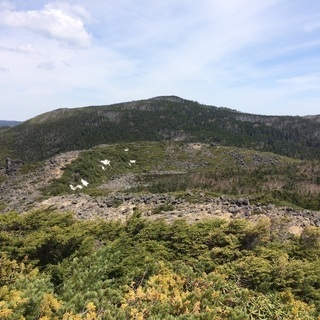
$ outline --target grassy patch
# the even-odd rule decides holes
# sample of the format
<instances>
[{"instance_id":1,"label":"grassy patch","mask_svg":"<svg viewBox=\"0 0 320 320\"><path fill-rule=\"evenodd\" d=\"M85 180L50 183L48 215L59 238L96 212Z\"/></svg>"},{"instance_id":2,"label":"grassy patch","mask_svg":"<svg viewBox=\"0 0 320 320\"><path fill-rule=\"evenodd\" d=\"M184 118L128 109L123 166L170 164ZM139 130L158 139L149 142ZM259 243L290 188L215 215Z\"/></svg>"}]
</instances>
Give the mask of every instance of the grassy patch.
<instances>
[{"instance_id":1,"label":"grassy patch","mask_svg":"<svg viewBox=\"0 0 320 320\"><path fill-rule=\"evenodd\" d=\"M22 174L27 174L34 171L38 168L42 166L43 164L43 162L36 162L34 163L27 163L22 166L20 172Z\"/></svg>"},{"instance_id":2,"label":"grassy patch","mask_svg":"<svg viewBox=\"0 0 320 320\"><path fill-rule=\"evenodd\" d=\"M174 210L174 206L172 204L168 203L158 206L152 210L152 214L162 214L162 213Z\"/></svg>"},{"instance_id":3,"label":"grassy patch","mask_svg":"<svg viewBox=\"0 0 320 320\"><path fill-rule=\"evenodd\" d=\"M6 209L6 204L4 202L0 201L0 211L2 211Z\"/></svg>"}]
</instances>

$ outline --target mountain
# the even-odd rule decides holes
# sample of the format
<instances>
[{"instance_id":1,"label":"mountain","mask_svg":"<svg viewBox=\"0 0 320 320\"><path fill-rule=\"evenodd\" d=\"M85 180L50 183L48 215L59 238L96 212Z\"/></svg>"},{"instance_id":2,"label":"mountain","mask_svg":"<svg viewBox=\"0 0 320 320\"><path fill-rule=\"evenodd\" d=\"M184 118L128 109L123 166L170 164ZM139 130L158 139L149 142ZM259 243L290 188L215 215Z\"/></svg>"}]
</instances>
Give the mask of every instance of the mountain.
<instances>
[{"instance_id":1,"label":"mountain","mask_svg":"<svg viewBox=\"0 0 320 320\"><path fill-rule=\"evenodd\" d=\"M21 121L14 121L0 120L0 127L10 127L15 126L21 123Z\"/></svg>"},{"instance_id":2,"label":"mountain","mask_svg":"<svg viewBox=\"0 0 320 320\"><path fill-rule=\"evenodd\" d=\"M229 109L205 105L173 96L164 96L149 99L104 106L93 106L70 109L60 109L37 116L19 125L0 132L0 143L3 147L0 158L8 156L20 158L25 161L36 161L46 159L59 153L74 150L80 150L103 144L122 142L145 141L172 141L199 142L242 147L265 151L269 151L279 154L304 159L320 159L320 127L319 116L302 117L294 116L267 116L248 114Z\"/></svg>"},{"instance_id":3,"label":"mountain","mask_svg":"<svg viewBox=\"0 0 320 320\"><path fill-rule=\"evenodd\" d=\"M320 197L319 116L297 117L270 117L240 113L234 110L203 105L176 97L160 97L114 105L55 110L36 117L12 128L4 127L0 130L0 159L7 158L4 166L0 166L0 252L1 314L3 319L174 319L320 319Z\"/></svg>"}]
</instances>

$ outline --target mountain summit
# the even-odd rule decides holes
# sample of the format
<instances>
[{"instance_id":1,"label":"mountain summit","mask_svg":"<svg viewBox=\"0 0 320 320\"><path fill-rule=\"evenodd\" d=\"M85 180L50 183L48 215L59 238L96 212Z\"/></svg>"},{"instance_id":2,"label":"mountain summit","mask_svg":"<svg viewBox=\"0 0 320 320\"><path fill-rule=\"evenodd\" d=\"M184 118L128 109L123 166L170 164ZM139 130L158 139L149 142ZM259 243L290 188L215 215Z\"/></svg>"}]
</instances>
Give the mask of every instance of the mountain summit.
<instances>
[{"instance_id":1,"label":"mountain summit","mask_svg":"<svg viewBox=\"0 0 320 320\"><path fill-rule=\"evenodd\" d=\"M2 152L2 157L9 156L17 157L25 161L32 161L43 160L62 152L85 149L98 145L119 142L148 141L159 141L166 140L177 141L210 143L250 148L263 151L270 151L280 154L298 158L319 159L320 155L320 127L319 116L304 117L292 116L267 116L248 114L225 108L204 105L197 102L187 100L174 96L162 96L149 99L122 103L105 106L92 106L70 109L58 109L35 117L17 126L4 130L0 134L0 142L5 148Z\"/></svg>"}]
</instances>

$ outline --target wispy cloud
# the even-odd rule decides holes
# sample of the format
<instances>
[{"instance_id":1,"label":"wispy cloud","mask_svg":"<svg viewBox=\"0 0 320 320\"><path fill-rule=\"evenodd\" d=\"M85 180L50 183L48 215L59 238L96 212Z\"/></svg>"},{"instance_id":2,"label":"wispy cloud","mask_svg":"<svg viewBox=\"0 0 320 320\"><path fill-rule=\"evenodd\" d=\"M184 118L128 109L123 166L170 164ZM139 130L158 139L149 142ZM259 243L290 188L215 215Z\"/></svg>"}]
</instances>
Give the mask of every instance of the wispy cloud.
<instances>
[{"instance_id":1,"label":"wispy cloud","mask_svg":"<svg viewBox=\"0 0 320 320\"><path fill-rule=\"evenodd\" d=\"M1 73L5 73L9 72L9 69L1 67L0 66L0 71Z\"/></svg>"},{"instance_id":2,"label":"wispy cloud","mask_svg":"<svg viewBox=\"0 0 320 320\"><path fill-rule=\"evenodd\" d=\"M28 54L33 53L38 53L38 50L33 47L33 45L29 44L24 45L22 44L13 47L7 46L1 46L0 44L0 50L13 51L11 52L26 53Z\"/></svg>"},{"instance_id":3,"label":"wispy cloud","mask_svg":"<svg viewBox=\"0 0 320 320\"><path fill-rule=\"evenodd\" d=\"M42 62L37 64L37 67L40 69L51 71L52 70L55 68L55 64L54 63L50 61L45 61L47 62Z\"/></svg>"}]
</instances>

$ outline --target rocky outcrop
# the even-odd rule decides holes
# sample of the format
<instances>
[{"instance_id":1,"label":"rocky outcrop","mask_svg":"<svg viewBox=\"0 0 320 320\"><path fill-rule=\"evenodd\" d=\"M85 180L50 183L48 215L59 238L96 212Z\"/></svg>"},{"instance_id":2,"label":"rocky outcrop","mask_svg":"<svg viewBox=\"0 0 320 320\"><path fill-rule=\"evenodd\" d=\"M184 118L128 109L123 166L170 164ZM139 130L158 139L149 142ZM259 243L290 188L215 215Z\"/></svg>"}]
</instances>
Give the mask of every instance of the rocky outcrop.
<instances>
[{"instance_id":1,"label":"rocky outcrop","mask_svg":"<svg viewBox=\"0 0 320 320\"><path fill-rule=\"evenodd\" d=\"M202 194L194 195L190 193L178 197L171 194L120 194L116 193L103 197L91 197L85 194L80 193L78 194L54 197L38 203L35 208L41 208L48 207L55 208L60 211L73 212L78 219L92 219L96 217L106 219L127 220L137 209L145 217L149 219L163 219L170 222L178 218L185 218L188 222L193 222L208 218L237 219L244 219L255 221L262 217L266 217L273 221L279 221L286 224L288 230L295 230L295 233L299 233L303 227L311 225L320 227L320 212L305 210L295 210L289 207L277 207L271 204L266 205L260 204L251 204L248 198L231 198L221 197L215 198Z\"/></svg>"},{"instance_id":2,"label":"rocky outcrop","mask_svg":"<svg viewBox=\"0 0 320 320\"><path fill-rule=\"evenodd\" d=\"M13 175L17 173L20 169L23 164L24 163L20 160L18 160L7 158L6 157L5 174L8 175Z\"/></svg>"},{"instance_id":3,"label":"rocky outcrop","mask_svg":"<svg viewBox=\"0 0 320 320\"><path fill-rule=\"evenodd\" d=\"M274 156L268 156L260 154L257 153L252 156L249 162L250 163L247 163L244 157L240 152L240 149L237 150L229 153L229 154L239 165L244 166L248 166L246 165L253 166L259 166L264 165L273 166L278 162L279 158L280 157Z\"/></svg>"}]
</instances>

